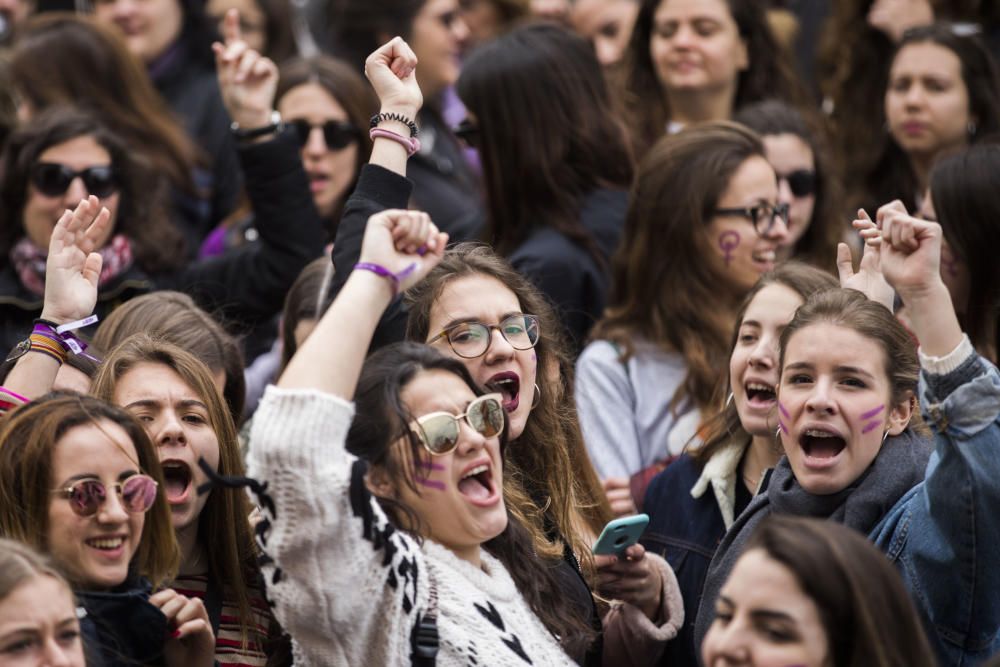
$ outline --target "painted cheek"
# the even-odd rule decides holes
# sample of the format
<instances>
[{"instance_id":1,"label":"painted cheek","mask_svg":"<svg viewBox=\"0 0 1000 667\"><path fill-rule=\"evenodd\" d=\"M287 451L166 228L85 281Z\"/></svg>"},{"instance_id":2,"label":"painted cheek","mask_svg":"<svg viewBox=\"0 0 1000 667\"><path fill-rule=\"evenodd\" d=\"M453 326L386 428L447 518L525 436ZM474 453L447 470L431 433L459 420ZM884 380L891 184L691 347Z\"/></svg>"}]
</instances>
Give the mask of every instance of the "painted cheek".
<instances>
[{"instance_id":1,"label":"painted cheek","mask_svg":"<svg viewBox=\"0 0 1000 667\"><path fill-rule=\"evenodd\" d=\"M719 235L717 240L718 246L723 253L723 257L727 268L729 267L733 259L733 251L738 248L741 242L741 237L739 233L733 230L728 230L723 232Z\"/></svg>"},{"instance_id":2,"label":"painted cheek","mask_svg":"<svg viewBox=\"0 0 1000 667\"><path fill-rule=\"evenodd\" d=\"M416 478L417 483L425 487L443 491L446 489L446 485L442 482L437 480L432 480L428 477L422 477L418 475ZM445 470L445 466L429 461L417 461L417 467L432 471L441 471Z\"/></svg>"},{"instance_id":3,"label":"painted cheek","mask_svg":"<svg viewBox=\"0 0 1000 667\"><path fill-rule=\"evenodd\" d=\"M883 404L865 412L860 415L860 421L866 422L862 429L862 434L866 434L882 425L882 420L874 418L883 412L886 406Z\"/></svg>"},{"instance_id":4,"label":"painted cheek","mask_svg":"<svg viewBox=\"0 0 1000 667\"><path fill-rule=\"evenodd\" d=\"M791 421L791 416L789 412L785 406L779 401L778 406L780 415L778 419L778 425L782 433L789 434L789 431L784 421L786 419Z\"/></svg>"}]
</instances>

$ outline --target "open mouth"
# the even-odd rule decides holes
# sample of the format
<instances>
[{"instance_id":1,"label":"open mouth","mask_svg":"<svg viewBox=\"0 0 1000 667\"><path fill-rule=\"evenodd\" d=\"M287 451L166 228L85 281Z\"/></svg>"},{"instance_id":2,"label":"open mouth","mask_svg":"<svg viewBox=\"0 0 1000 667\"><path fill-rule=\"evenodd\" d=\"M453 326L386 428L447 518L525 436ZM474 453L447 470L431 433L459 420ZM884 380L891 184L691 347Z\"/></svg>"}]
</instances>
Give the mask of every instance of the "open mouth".
<instances>
[{"instance_id":1,"label":"open mouth","mask_svg":"<svg viewBox=\"0 0 1000 667\"><path fill-rule=\"evenodd\" d=\"M821 429L807 429L799 436L799 444L807 459L814 463L819 465L832 462L846 447L846 440L834 432Z\"/></svg>"},{"instance_id":2,"label":"open mouth","mask_svg":"<svg viewBox=\"0 0 1000 667\"><path fill-rule=\"evenodd\" d=\"M308 179L310 184L310 188L312 192L322 191L328 184L331 180L329 175L313 172L308 174Z\"/></svg>"},{"instance_id":3,"label":"open mouth","mask_svg":"<svg viewBox=\"0 0 1000 667\"><path fill-rule=\"evenodd\" d=\"M85 540L87 546L111 555L121 550L124 544L125 540L122 536L94 538Z\"/></svg>"},{"instance_id":4,"label":"open mouth","mask_svg":"<svg viewBox=\"0 0 1000 667\"><path fill-rule=\"evenodd\" d=\"M172 505L185 502L189 497L192 478L191 468L186 463L176 460L169 460L161 462L164 478L164 485L168 503Z\"/></svg>"},{"instance_id":5,"label":"open mouth","mask_svg":"<svg viewBox=\"0 0 1000 667\"><path fill-rule=\"evenodd\" d=\"M458 491L475 505L489 505L493 503L497 495L490 466L486 464L481 464L469 470L460 480L458 484Z\"/></svg>"},{"instance_id":6,"label":"open mouth","mask_svg":"<svg viewBox=\"0 0 1000 667\"><path fill-rule=\"evenodd\" d=\"M748 402L753 407L771 408L775 403L776 399L775 386L760 382L748 382L745 386L745 390Z\"/></svg>"},{"instance_id":7,"label":"open mouth","mask_svg":"<svg viewBox=\"0 0 1000 667\"><path fill-rule=\"evenodd\" d=\"M752 254L752 260L756 263L770 267L773 267L777 259L777 255L776 250L772 248L772 249L754 251Z\"/></svg>"},{"instance_id":8,"label":"open mouth","mask_svg":"<svg viewBox=\"0 0 1000 667\"><path fill-rule=\"evenodd\" d=\"M489 391L501 393L503 397L503 406L506 412L512 412L517 409L519 402L520 379L516 373L507 371L495 374L487 381L485 386Z\"/></svg>"}]
</instances>

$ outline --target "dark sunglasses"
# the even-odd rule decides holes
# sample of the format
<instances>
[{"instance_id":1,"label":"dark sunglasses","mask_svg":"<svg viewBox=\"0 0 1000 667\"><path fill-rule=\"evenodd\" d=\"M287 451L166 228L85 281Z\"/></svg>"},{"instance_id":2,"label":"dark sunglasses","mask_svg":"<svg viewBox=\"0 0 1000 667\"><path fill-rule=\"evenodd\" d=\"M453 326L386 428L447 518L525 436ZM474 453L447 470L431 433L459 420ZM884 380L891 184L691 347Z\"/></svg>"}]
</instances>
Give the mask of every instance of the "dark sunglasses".
<instances>
[{"instance_id":1,"label":"dark sunglasses","mask_svg":"<svg viewBox=\"0 0 1000 667\"><path fill-rule=\"evenodd\" d=\"M480 130L478 126L468 119L465 119L452 129L453 134L459 139L471 147L478 148L480 139Z\"/></svg>"},{"instance_id":2,"label":"dark sunglasses","mask_svg":"<svg viewBox=\"0 0 1000 667\"><path fill-rule=\"evenodd\" d=\"M354 125L347 121L329 120L321 124L311 124L308 120L300 118L286 121L294 129L299 145L304 147L308 141L310 134L314 128L318 127L322 129L324 140L328 149L343 149L359 139L359 131Z\"/></svg>"},{"instance_id":3,"label":"dark sunglasses","mask_svg":"<svg viewBox=\"0 0 1000 667\"><path fill-rule=\"evenodd\" d=\"M778 175L779 180L786 180L789 186L791 193L796 197L805 197L815 194L817 185L816 175L815 171L802 169L794 171L786 175Z\"/></svg>"},{"instance_id":4,"label":"dark sunglasses","mask_svg":"<svg viewBox=\"0 0 1000 667\"><path fill-rule=\"evenodd\" d=\"M72 510L78 515L84 517L94 516L107 499L108 489L101 481L91 478L76 481L69 487L53 491L68 499ZM131 513L143 513L149 510L155 502L157 491L157 482L147 475L136 474L129 477L123 482L114 484L114 490L118 495L124 508Z\"/></svg>"},{"instance_id":5,"label":"dark sunglasses","mask_svg":"<svg viewBox=\"0 0 1000 667\"><path fill-rule=\"evenodd\" d=\"M442 455L454 450L457 445L460 433L460 420L464 419L475 431L488 438L498 435L504 427L505 415L500 394L493 393L479 397L470 402L465 414L455 415L444 412L435 412L419 417L410 423L410 427L423 445L432 455Z\"/></svg>"},{"instance_id":6,"label":"dark sunglasses","mask_svg":"<svg viewBox=\"0 0 1000 667\"><path fill-rule=\"evenodd\" d=\"M80 177L89 194L101 198L106 198L117 192L119 185L112 166L95 166L77 171L58 163L47 163L43 162L35 164L30 173L30 180L35 189L44 195L50 197L62 196L66 192L73 180Z\"/></svg>"}]
</instances>

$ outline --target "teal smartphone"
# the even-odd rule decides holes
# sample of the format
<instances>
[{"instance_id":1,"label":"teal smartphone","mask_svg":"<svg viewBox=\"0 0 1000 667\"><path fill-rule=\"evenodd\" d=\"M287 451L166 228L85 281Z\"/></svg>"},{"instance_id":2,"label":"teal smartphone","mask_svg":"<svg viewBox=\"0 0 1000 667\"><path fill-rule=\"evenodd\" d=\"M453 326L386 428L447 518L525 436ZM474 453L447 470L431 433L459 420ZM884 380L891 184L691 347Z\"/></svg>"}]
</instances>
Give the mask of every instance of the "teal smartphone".
<instances>
[{"instance_id":1,"label":"teal smartphone","mask_svg":"<svg viewBox=\"0 0 1000 667\"><path fill-rule=\"evenodd\" d=\"M619 556L630 546L637 543L649 523L649 516L643 513L619 518L609 521L593 546L592 553L596 555L614 555Z\"/></svg>"}]
</instances>

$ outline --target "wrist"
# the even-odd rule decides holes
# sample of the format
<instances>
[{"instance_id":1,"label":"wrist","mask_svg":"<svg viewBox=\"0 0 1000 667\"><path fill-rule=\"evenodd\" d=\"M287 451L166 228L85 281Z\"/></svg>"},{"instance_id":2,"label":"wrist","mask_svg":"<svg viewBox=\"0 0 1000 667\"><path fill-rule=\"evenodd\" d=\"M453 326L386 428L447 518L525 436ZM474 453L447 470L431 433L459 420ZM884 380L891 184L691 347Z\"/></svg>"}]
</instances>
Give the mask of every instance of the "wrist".
<instances>
[{"instance_id":1,"label":"wrist","mask_svg":"<svg viewBox=\"0 0 1000 667\"><path fill-rule=\"evenodd\" d=\"M396 296L395 284L389 279L369 270L363 270L355 268L344 285L350 284L354 285L356 289L363 290L368 296L369 303L384 308L388 306ZM362 260L359 264L365 264Z\"/></svg>"},{"instance_id":2,"label":"wrist","mask_svg":"<svg viewBox=\"0 0 1000 667\"><path fill-rule=\"evenodd\" d=\"M39 318L36 322L41 321L57 326L61 326L80 318L67 317L43 308L43 310Z\"/></svg>"}]
</instances>

